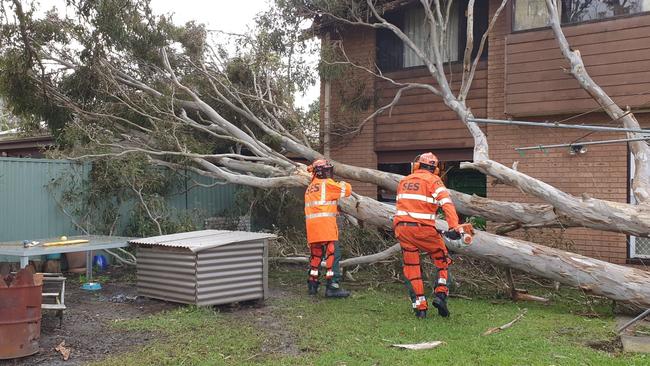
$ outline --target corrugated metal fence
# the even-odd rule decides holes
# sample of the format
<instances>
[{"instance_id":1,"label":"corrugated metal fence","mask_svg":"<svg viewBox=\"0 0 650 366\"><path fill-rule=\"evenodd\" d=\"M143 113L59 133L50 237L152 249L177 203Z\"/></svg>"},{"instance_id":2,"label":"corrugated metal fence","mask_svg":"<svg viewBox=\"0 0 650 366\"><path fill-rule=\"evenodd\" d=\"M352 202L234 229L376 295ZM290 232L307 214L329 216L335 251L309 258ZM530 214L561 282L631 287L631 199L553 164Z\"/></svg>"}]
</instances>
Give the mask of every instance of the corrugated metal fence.
<instances>
[{"instance_id":1,"label":"corrugated metal fence","mask_svg":"<svg viewBox=\"0 0 650 366\"><path fill-rule=\"evenodd\" d=\"M0 241L8 241L78 234L79 232L74 226L70 217L63 212L62 205L58 199L64 187L54 183L64 175L67 189L71 183L83 190L88 182L87 177L91 169L91 165L63 160L8 158L0 158ZM177 210L199 210L207 216L215 216L234 204L236 185L216 185L212 187L194 186L194 181L208 185L214 183L211 179L190 173L186 178L187 186L178 193L165 198L169 205ZM124 205L131 208L134 203L128 203ZM115 234L121 233L119 228Z\"/></svg>"}]
</instances>

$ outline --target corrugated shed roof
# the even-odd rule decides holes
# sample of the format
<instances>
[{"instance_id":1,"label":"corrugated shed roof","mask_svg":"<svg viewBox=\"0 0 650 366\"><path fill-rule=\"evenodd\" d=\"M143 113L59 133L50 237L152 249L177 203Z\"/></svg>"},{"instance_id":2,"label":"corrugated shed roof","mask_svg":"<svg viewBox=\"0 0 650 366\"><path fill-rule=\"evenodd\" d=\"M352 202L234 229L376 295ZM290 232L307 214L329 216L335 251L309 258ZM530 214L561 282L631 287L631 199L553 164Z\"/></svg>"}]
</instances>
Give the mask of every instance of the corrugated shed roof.
<instances>
[{"instance_id":1,"label":"corrugated shed roof","mask_svg":"<svg viewBox=\"0 0 650 366\"><path fill-rule=\"evenodd\" d=\"M197 231L181 233L132 240L128 242L132 244L187 248L193 252L197 252L208 249L239 242L248 242L263 239L276 238L276 235L265 233L261 233L238 231L214 230Z\"/></svg>"}]
</instances>

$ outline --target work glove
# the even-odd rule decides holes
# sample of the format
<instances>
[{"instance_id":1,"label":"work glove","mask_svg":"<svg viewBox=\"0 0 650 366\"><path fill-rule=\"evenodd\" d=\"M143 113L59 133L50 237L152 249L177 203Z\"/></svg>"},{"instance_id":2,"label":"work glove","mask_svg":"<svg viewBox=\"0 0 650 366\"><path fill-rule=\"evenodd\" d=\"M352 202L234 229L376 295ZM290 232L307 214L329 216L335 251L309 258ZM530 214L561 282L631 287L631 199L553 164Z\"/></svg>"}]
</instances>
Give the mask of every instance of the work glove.
<instances>
[{"instance_id":1,"label":"work glove","mask_svg":"<svg viewBox=\"0 0 650 366\"><path fill-rule=\"evenodd\" d=\"M461 238L461 235L459 231L458 232L455 228L444 232L445 237L446 237L451 240L457 240Z\"/></svg>"},{"instance_id":2,"label":"work glove","mask_svg":"<svg viewBox=\"0 0 650 366\"><path fill-rule=\"evenodd\" d=\"M473 227L469 224L462 224L450 229L443 234L449 240L450 244L463 248L471 245L473 238Z\"/></svg>"}]
</instances>

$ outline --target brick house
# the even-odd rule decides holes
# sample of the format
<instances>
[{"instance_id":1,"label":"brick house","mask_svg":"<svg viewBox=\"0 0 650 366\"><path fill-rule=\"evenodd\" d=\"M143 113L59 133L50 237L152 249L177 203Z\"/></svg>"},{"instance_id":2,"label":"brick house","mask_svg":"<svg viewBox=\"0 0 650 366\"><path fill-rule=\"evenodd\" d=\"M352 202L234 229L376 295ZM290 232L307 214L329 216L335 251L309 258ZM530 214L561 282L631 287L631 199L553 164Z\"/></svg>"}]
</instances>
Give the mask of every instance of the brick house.
<instances>
[{"instance_id":1,"label":"brick house","mask_svg":"<svg viewBox=\"0 0 650 366\"><path fill-rule=\"evenodd\" d=\"M326 134L325 153L337 160L351 164L404 174L408 172L409 162L420 152L432 150L444 161L449 172L448 185L462 191L486 195L490 198L505 201L539 202L514 188L499 184L475 172L464 172L455 168L459 161L472 159L473 140L464 126L439 98L424 90L407 91L390 113L386 112L366 123L357 135L345 141L330 133L337 122L351 119L362 120L377 108L390 102L398 88L357 68L344 78L324 77L321 81L321 123ZM483 55L467 101L475 116L493 118L612 125L609 119L563 68L567 67L550 30L546 27L545 0L512 0L506 6L489 37L488 47ZM580 50L590 74L622 107L629 106L643 127L650 128L650 0L627 1L626 5L611 5L613 1L560 0L565 34L573 47ZM515 147L574 142L579 139L594 140L625 138L623 133L593 133L585 137L589 131L494 125L488 125L484 127L489 140L491 158L509 167L517 160L519 170L575 195L587 193L595 197L618 202L630 202L630 181L632 166L627 144L593 145L584 153L571 154L568 148L528 152L522 155L514 151ZM341 43L351 61L368 66L378 65L385 75L398 81L434 82L411 50L386 31L357 26L323 27L322 38L324 45L335 40ZM649 264L650 241L614 233L579 228L563 231L528 232L527 240L548 242L548 234L558 236L573 251L619 264ZM467 0L455 2L449 32L450 40L446 59L453 88L458 88L462 74L459 60L464 50ZM384 16L399 26L417 42L425 42L421 5L408 1L399 1L392 11ZM474 29L482 34L501 0L476 1ZM390 200L390 196L373 185L358 182L353 184L355 192ZM350 102L360 96L372 101L354 109Z\"/></svg>"}]
</instances>

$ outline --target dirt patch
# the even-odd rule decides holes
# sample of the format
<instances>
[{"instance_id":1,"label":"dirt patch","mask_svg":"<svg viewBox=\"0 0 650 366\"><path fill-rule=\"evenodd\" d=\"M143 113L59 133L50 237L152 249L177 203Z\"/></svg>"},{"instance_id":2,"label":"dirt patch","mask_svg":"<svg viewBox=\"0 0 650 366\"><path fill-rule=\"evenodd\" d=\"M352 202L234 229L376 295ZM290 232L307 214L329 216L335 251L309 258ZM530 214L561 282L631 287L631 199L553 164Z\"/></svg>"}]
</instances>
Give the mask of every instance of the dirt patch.
<instances>
[{"instance_id":1,"label":"dirt patch","mask_svg":"<svg viewBox=\"0 0 650 366\"><path fill-rule=\"evenodd\" d=\"M594 349L612 354L620 354L623 350L623 345L619 337L610 340L596 341L591 341L586 343L587 346Z\"/></svg>"},{"instance_id":2,"label":"dirt patch","mask_svg":"<svg viewBox=\"0 0 650 366\"><path fill-rule=\"evenodd\" d=\"M179 305L138 297L133 279L133 270L127 271L118 268L102 274L108 280L101 291L91 292L81 290L79 280L76 275L67 276L65 302L67 306L60 328L59 319L54 312L43 311L39 354L19 359L0 361L0 365L64 365L68 366L85 364L90 361L102 359L114 354L123 352L145 343L158 335L154 334L131 332L121 332L110 327L111 322L118 320L139 318L165 310L174 309ZM59 353L53 349L65 340L65 346L73 348L69 361L64 361Z\"/></svg>"},{"instance_id":3,"label":"dirt patch","mask_svg":"<svg viewBox=\"0 0 650 366\"><path fill-rule=\"evenodd\" d=\"M257 354L251 355L250 360L260 357L268 357L269 355L294 356L301 354L303 350L300 349L297 343L298 339L297 335L290 329L280 307L273 305L273 299L289 299L298 295L295 293L280 288L270 287L268 298L263 302L248 302L216 307L222 312L231 313L230 315L252 324L256 328L267 334Z\"/></svg>"}]
</instances>

